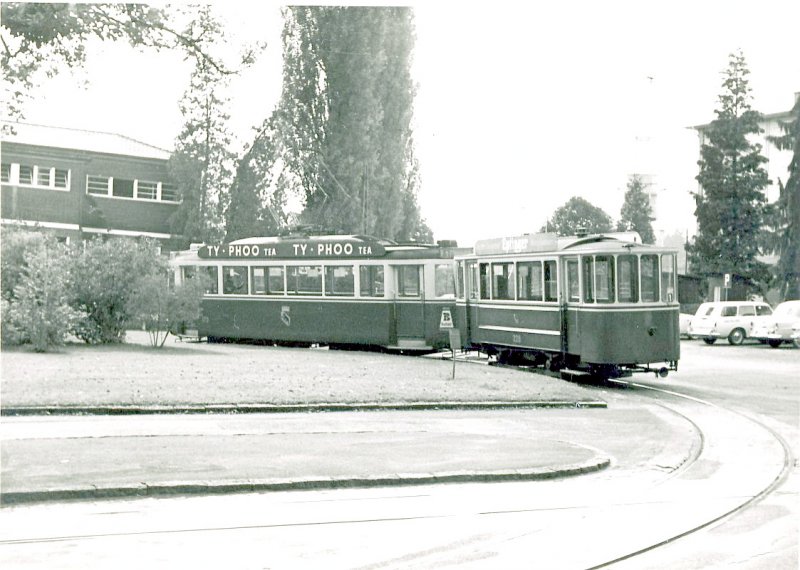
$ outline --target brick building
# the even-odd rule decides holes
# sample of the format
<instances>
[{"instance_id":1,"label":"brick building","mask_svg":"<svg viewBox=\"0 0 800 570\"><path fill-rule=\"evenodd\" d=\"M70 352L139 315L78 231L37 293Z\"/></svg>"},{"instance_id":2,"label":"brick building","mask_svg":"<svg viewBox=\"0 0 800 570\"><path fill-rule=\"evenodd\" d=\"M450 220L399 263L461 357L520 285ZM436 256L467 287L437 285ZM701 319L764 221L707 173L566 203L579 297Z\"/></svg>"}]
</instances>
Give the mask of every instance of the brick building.
<instances>
[{"instance_id":1,"label":"brick building","mask_svg":"<svg viewBox=\"0 0 800 570\"><path fill-rule=\"evenodd\" d=\"M170 233L170 219L181 203L176 186L169 181L167 165L170 152L117 134L20 123L3 123L3 136L0 144L2 196L0 203L3 225L42 228L71 243L99 235L157 238L166 251L179 247L179 237Z\"/></svg>"}]
</instances>

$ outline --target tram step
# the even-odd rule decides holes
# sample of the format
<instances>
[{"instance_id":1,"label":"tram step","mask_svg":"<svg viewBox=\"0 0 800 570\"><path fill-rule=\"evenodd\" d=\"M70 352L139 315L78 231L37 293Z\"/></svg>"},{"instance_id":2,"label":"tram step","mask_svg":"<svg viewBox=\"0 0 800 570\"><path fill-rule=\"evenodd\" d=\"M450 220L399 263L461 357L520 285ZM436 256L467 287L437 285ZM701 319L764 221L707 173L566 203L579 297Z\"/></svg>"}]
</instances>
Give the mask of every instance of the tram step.
<instances>
[{"instance_id":1,"label":"tram step","mask_svg":"<svg viewBox=\"0 0 800 570\"><path fill-rule=\"evenodd\" d=\"M565 368L560 371L561 378L564 379L587 378L591 376L589 372L584 371L580 370L569 369Z\"/></svg>"},{"instance_id":2,"label":"tram step","mask_svg":"<svg viewBox=\"0 0 800 570\"><path fill-rule=\"evenodd\" d=\"M432 347L426 343L425 339L398 339L396 345L389 346L388 349L399 350L432 350Z\"/></svg>"}]
</instances>

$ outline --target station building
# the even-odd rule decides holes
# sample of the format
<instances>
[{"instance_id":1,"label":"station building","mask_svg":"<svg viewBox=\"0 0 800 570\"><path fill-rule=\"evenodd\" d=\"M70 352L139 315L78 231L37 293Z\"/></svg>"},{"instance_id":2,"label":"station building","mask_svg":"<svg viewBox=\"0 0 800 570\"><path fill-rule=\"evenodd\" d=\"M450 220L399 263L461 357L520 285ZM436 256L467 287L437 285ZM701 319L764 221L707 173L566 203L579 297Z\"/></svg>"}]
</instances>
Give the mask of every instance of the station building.
<instances>
[{"instance_id":1,"label":"station building","mask_svg":"<svg viewBox=\"0 0 800 570\"><path fill-rule=\"evenodd\" d=\"M157 238L165 251L177 249L180 244L179 236L170 233L170 219L180 206L181 199L176 186L169 179L167 164L170 155L169 151L117 134L14 122L3 122L3 133L0 148L2 167L0 179L2 191L0 205L3 225L42 229L56 235L62 242L75 243L97 235Z\"/></svg>"}]
</instances>

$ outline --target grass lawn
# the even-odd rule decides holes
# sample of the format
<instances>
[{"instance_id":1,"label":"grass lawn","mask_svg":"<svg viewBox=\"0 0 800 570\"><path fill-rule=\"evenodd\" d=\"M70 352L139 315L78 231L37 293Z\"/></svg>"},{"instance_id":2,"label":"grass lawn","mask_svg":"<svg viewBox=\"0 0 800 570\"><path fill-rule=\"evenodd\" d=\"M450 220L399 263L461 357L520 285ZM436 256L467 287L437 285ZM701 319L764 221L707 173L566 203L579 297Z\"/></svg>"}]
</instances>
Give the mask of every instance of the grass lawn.
<instances>
[{"instance_id":1,"label":"grass lawn","mask_svg":"<svg viewBox=\"0 0 800 570\"><path fill-rule=\"evenodd\" d=\"M293 404L377 402L552 401L590 401L598 399L596 395L574 384L529 372L457 362L455 380L451 379L452 361L372 353L257 346L178 342L171 336L163 348L151 348L144 332L130 330L125 344L106 346L70 344L53 353L37 354L26 348L4 349L0 355L0 393L2 406L113 405Z\"/></svg>"}]
</instances>

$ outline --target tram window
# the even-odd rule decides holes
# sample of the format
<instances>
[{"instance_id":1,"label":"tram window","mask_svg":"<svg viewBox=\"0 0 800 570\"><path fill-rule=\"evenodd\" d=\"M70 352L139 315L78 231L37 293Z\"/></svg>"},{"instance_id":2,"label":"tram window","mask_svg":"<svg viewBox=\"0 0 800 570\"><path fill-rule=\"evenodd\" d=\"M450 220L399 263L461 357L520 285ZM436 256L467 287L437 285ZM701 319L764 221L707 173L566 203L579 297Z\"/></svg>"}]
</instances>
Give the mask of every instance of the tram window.
<instances>
[{"instance_id":1,"label":"tram window","mask_svg":"<svg viewBox=\"0 0 800 570\"><path fill-rule=\"evenodd\" d=\"M653 302L659 300L658 259L658 255L641 255L641 300L644 302Z\"/></svg>"},{"instance_id":2,"label":"tram window","mask_svg":"<svg viewBox=\"0 0 800 570\"><path fill-rule=\"evenodd\" d=\"M557 265L556 261L545 261L544 264L545 301L552 302L558 301L557 270Z\"/></svg>"},{"instance_id":3,"label":"tram window","mask_svg":"<svg viewBox=\"0 0 800 570\"><path fill-rule=\"evenodd\" d=\"M250 288L252 294L257 295L262 295L267 293L266 278L267 267L250 267Z\"/></svg>"},{"instance_id":4,"label":"tram window","mask_svg":"<svg viewBox=\"0 0 800 570\"><path fill-rule=\"evenodd\" d=\"M567 272L567 283L568 297L569 301L580 301L579 276L578 260L567 260L566 264Z\"/></svg>"},{"instance_id":5,"label":"tram window","mask_svg":"<svg viewBox=\"0 0 800 570\"><path fill-rule=\"evenodd\" d=\"M456 286L456 296L460 299L464 299L465 295L464 268L464 262L460 261L457 264L456 275L457 273Z\"/></svg>"},{"instance_id":6,"label":"tram window","mask_svg":"<svg viewBox=\"0 0 800 570\"><path fill-rule=\"evenodd\" d=\"M247 294L247 267L239 266L223 266L223 294Z\"/></svg>"},{"instance_id":7,"label":"tram window","mask_svg":"<svg viewBox=\"0 0 800 570\"><path fill-rule=\"evenodd\" d=\"M360 295L363 297L384 297L384 268L380 265L360 266Z\"/></svg>"},{"instance_id":8,"label":"tram window","mask_svg":"<svg viewBox=\"0 0 800 570\"><path fill-rule=\"evenodd\" d=\"M182 282L186 283L188 281L196 279L203 279L204 291L207 294L218 294L217 266L182 266L181 269Z\"/></svg>"},{"instance_id":9,"label":"tram window","mask_svg":"<svg viewBox=\"0 0 800 570\"><path fill-rule=\"evenodd\" d=\"M619 302L628 302L633 303L638 302L638 258L634 255L620 255L617 260L617 268L619 288L618 295Z\"/></svg>"},{"instance_id":10,"label":"tram window","mask_svg":"<svg viewBox=\"0 0 800 570\"><path fill-rule=\"evenodd\" d=\"M607 256L596 256L594 265L595 283L595 298L598 303L610 303L615 301L615 291L613 257Z\"/></svg>"},{"instance_id":11,"label":"tram window","mask_svg":"<svg viewBox=\"0 0 800 570\"><path fill-rule=\"evenodd\" d=\"M289 266L287 269L287 291L289 295L322 295L322 266Z\"/></svg>"},{"instance_id":12,"label":"tram window","mask_svg":"<svg viewBox=\"0 0 800 570\"><path fill-rule=\"evenodd\" d=\"M285 290L284 277L284 269L281 265L277 267L273 266L268 268L267 293L275 295L283 295Z\"/></svg>"},{"instance_id":13,"label":"tram window","mask_svg":"<svg viewBox=\"0 0 800 570\"><path fill-rule=\"evenodd\" d=\"M515 299L514 274L514 270L513 263L492 263L492 299Z\"/></svg>"},{"instance_id":14,"label":"tram window","mask_svg":"<svg viewBox=\"0 0 800 570\"><path fill-rule=\"evenodd\" d=\"M345 296L354 296L354 274L352 266L327 266L325 269L325 289L326 295Z\"/></svg>"},{"instance_id":15,"label":"tram window","mask_svg":"<svg viewBox=\"0 0 800 570\"><path fill-rule=\"evenodd\" d=\"M205 266L206 282L206 294L218 294L219 290L218 279L218 266Z\"/></svg>"},{"instance_id":16,"label":"tram window","mask_svg":"<svg viewBox=\"0 0 800 570\"><path fill-rule=\"evenodd\" d=\"M420 281L420 270L421 266L417 265L410 265L406 266L396 266L398 278L398 295L404 297L419 297L421 292Z\"/></svg>"},{"instance_id":17,"label":"tram window","mask_svg":"<svg viewBox=\"0 0 800 570\"><path fill-rule=\"evenodd\" d=\"M467 272L469 291L469 298L474 300L478 298L479 286L479 280L478 267L476 263L473 261L467 263Z\"/></svg>"},{"instance_id":18,"label":"tram window","mask_svg":"<svg viewBox=\"0 0 800 570\"><path fill-rule=\"evenodd\" d=\"M438 298L455 298L455 286L453 265L449 263L447 264L435 264L435 296Z\"/></svg>"},{"instance_id":19,"label":"tram window","mask_svg":"<svg viewBox=\"0 0 800 570\"><path fill-rule=\"evenodd\" d=\"M479 264L480 297L482 299L490 299L490 293L489 270L489 264L481 263L483 264Z\"/></svg>"},{"instance_id":20,"label":"tram window","mask_svg":"<svg viewBox=\"0 0 800 570\"><path fill-rule=\"evenodd\" d=\"M661 256L661 302L671 303L676 300L675 289L675 256L672 254L665 254Z\"/></svg>"},{"instance_id":21,"label":"tram window","mask_svg":"<svg viewBox=\"0 0 800 570\"><path fill-rule=\"evenodd\" d=\"M518 282L518 298L522 300L543 301L542 271L542 262L521 262L517 264Z\"/></svg>"},{"instance_id":22,"label":"tram window","mask_svg":"<svg viewBox=\"0 0 800 570\"><path fill-rule=\"evenodd\" d=\"M594 302L593 288L594 274L594 259L590 256L583 258L583 280L584 302Z\"/></svg>"}]
</instances>

